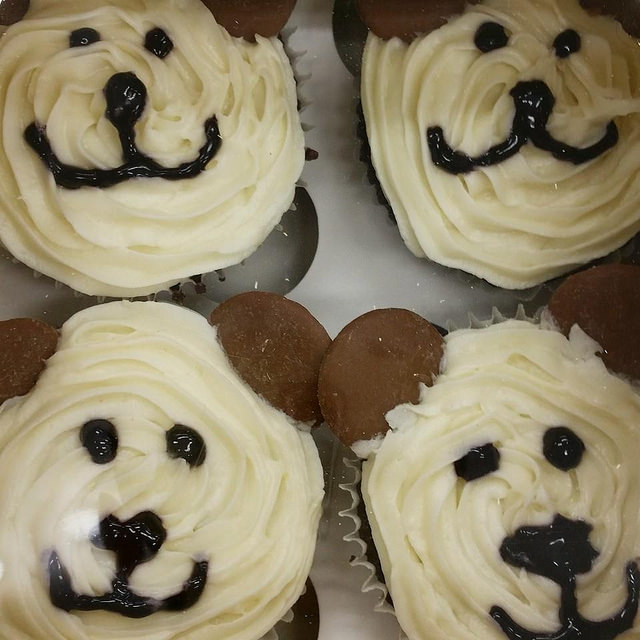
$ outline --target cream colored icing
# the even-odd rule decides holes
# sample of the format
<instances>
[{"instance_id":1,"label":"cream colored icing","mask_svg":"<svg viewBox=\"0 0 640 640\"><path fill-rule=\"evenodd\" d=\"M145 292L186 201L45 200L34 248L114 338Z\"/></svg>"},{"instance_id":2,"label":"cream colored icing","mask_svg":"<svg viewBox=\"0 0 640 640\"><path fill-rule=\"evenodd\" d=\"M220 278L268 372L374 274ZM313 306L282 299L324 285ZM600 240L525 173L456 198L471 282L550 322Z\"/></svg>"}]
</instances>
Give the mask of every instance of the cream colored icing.
<instances>
[{"instance_id":1,"label":"cream colored icing","mask_svg":"<svg viewBox=\"0 0 640 640\"><path fill-rule=\"evenodd\" d=\"M235 264L254 251L278 222L291 203L304 160L304 140L297 110L296 88L292 70L280 40L257 37L256 44L231 37L199 0L33 0L26 18L6 30L0 41L0 210L0 239L14 256L31 267L88 294L128 297L151 293L190 276ZM217 155L198 177L180 181L140 178L104 189L88 188L73 190L58 188L44 164L23 139L23 132L34 120L45 125L53 148L63 162L86 168L115 168L124 162L117 132L105 116L104 86L113 73L132 71L145 83L148 93L147 107L136 127L136 140L141 150L166 167L173 167L195 158L205 139L204 122L216 115L223 142ZM145 34L156 26L165 29L175 46L165 59L158 58L144 48ZM70 31L88 26L99 32L102 40L87 47L69 48Z\"/></svg>"},{"instance_id":2,"label":"cream colored icing","mask_svg":"<svg viewBox=\"0 0 640 640\"><path fill-rule=\"evenodd\" d=\"M612 18L590 16L573 0L484 0L439 29L407 45L396 38L385 42L371 33L366 43L362 69L361 92L372 159L379 181L393 209L403 239L412 253L474 274L502 287L518 289L534 285L618 248L640 230L640 53L637 42ZM560 161L529 143L514 157L498 165L459 175L450 175L433 164L427 143L427 128L440 125L451 147L474 157L506 139L513 123L514 103L508 92L520 81L545 80L557 100L547 128L557 139L580 148L600 140L610 119L619 127L619 144L599 158L579 166ZM508 46L483 54L473 45L477 27L490 20L503 26L509 36ZM570 28L576 30L582 38L581 50L564 59L556 57L552 44L559 33Z\"/></svg>"},{"instance_id":3,"label":"cream colored icing","mask_svg":"<svg viewBox=\"0 0 640 640\"><path fill-rule=\"evenodd\" d=\"M638 500L640 496L640 395L630 384L608 373L595 352L600 348L576 327L568 340L561 333L522 321L509 321L483 329L454 331L446 338L445 359L441 373L432 388L423 388L419 404L399 406L386 415L391 428L379 450L364 463L362 488L374 537L399 622L411 640L505 640L505 636L489 614L492 605L503 607L517 622L534 631L557 631L560 588L548 579L507 565L500 556L501 541L522 526L549 524L557 514L594 525L589 540L599 553L591 571L577 577L579 613L592 621L611 617L621 609L627 595L624 571L627 563L640 555ZM550 426L568 426L587 447L579 465L567 473L549 464L542 452L543 435ZM457 476L453 464L473 447L493 443L501 453L498 471L467 482ZM640 629L640 618L632 629L617 638L636 638Z\"/></svg>"},{"instance_id":4,"label":"cream colored icing","mask_svg":"<svg viewBox=\"0 0 640 640\"><path fill-rule=\"evenodd\" d=\"M13 640L214 639L257 640L284 615L303 590L313 557L323 494L322 469L312 436L256 395L232 370L211 326L198 314L168 304L115 302L78 313L63 326L59 345L34 389L25 396L3 404L0 415L0 638ZM208 581L200 600L185 612L159 612L137 621L107 612L67 612L54 608L49 600L46 561L54 548L69 571L75 591L88 595L108 593L114 569L114 553L97 549L88 538L101 519L112 513L122 521L148 509L160 516L169 536L157 555L134 570L130 586L141 595L164 598L180 591L196 560L209 559ZM107 465L94 464L80 442L79 431L87 419L109 418L119 434L118 456ZM164 433L177 423L195 428L205 441L207 452L203 466L191 468L184 460L168 458Z\"/></svg>"}]
</instances>

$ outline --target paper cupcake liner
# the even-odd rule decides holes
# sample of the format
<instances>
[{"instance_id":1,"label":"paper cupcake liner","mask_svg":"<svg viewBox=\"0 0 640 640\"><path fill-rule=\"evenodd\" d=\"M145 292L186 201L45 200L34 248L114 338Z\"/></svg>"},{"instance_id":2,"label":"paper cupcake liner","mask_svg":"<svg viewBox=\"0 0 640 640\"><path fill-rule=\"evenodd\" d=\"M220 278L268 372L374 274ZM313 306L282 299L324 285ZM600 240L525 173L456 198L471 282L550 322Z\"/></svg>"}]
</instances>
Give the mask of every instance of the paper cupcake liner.
<instances>
[{"instance_id":1,"label":"paper cupcake liner","mask_svg":"<svg viewBox=\"0 0 640 640\"><path fill-rule=\"evenodd\" d=\"M354 527L350 532L344 535L343 540L348 543L354 543L359 549L349 562L352 567L363 567L368 574L361 588L362 593L379 592L374 611L395 615L390 599L388 590L383 580L382 572L377 553L371 539L370 529L363 507L363 501L361 497L360 486L362 476L360 459L344 457L343 463L353 474L353 481L339 484L339 488L349 494L351 501L350 507L339 512L340 517L350 520Z\"/></svg>"},{"instance_id":2,"label":"paper cupcake liner","mask_svg":"<svg viewBox=\"0 0 640 640\"><path fill-rule=\"evenodd\" d=\"M349 494L351 499L351 506L339 512L339 516L349 521L353 525L353 529L342 537L344 541L358 549L350 561L350 566L364 569L366 576L361 587L361 593L377 593L374 612L395 616L395 611L387 588L383 578L382 571L375 546L372 540L365 540L368 536L363 534L363 529L370 532L370 528L364 512L360 488L362 474L361 469L362 461L356 458L343 458L343 465L353 473L353 481L339 484L339 488ZM397 640L409 640L400 628Z\"/></svg>"}]
</instances>

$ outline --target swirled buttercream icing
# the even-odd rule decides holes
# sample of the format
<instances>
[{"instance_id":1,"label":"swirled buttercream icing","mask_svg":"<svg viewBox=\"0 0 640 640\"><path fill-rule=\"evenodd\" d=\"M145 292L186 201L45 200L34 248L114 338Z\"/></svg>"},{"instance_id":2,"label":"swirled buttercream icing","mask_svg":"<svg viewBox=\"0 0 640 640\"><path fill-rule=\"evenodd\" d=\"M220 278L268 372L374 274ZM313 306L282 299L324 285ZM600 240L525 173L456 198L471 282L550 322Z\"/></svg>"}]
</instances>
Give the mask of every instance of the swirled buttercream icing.
<instances>
[{"instance_id":1,"label":"swirled buttercream icing","mask_svg":"<svg viewBox=\"0 0 640 640\"><path fill-rule=\"evenodd\" d=\"M396 38L386 42L370 32L365 48L361 81L362 101L374 169L396 217L402 238L414 254L476 275L502 287L520 289L540 283L620 247L640 230L640 90L640 53L637 42L612 18L589 15L576 0L483 0L438 29L407 44Z\"/></svg>"},{"instance_id":2,"label":"swirled buttercream icing","mask_svg":"<svg viewBox=\"0 0 640 640\"><path fill-rule=\"evenodd\" d=\"M534 638L636 638L640 627L640 616L636 617L639 575L633 561L640 555L639 528L640 471L638 467L640 416L640 394L629 383L609 373L595 353L600 348L575 326L569 340L557 331L522 321L510 321L483 329L455 331L448 336L441 373L431 388L424 387L418 405L400 405L386 415L392 430L364 464L362 488L375 542L400 624L412 640L496 640ZM521 627L520 636L499 625L508 618Z\"/></svg>"},{"instance_id":3,"label":"swirled buttercream icing","mask_svg":"<svg viewBox=\"0 0 640 640\"><path fill-rule=\"evenodd\" d=\"M0 212L0 239L14 256L34 269L87 294L131 297L151 293L194 275L236 264L255 250L289 207L304 160L304 140L297 110L296 86L290 64L279 39L258 37L254 43L230 36L200 0L33 0L25 19L7 29L0 39Z\"/></svg>"},{"instance_id":4,"label":"swirled buttercream icing","mask_svg":"<svg viewBox=\"0 0 640 640\"><path fill-rule=\"evenodd\" d=\"M313 556L323 493L322 469L311 434L255 394L235 373L217 341L215 330L198 314L167 304L116 302L82 311L63 325L59 345L31 393L3 404L0 417L0 638L15 640L186 639L259 639L288 611L303 589Z\"/></svg>"}]
</instances>

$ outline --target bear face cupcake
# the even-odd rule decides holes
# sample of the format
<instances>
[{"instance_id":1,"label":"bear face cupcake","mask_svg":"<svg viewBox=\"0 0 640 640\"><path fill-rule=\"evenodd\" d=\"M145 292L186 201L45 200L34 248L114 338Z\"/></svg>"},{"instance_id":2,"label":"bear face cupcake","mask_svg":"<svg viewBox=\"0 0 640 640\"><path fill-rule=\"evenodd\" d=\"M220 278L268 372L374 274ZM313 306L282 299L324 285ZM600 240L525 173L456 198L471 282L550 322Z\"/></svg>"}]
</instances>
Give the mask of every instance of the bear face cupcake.
<instances>
[{"instance_id":1,"label":"bear face cupcake","mask_svg":"<svg viewBox=\"0 0 640 640\"><path fill-rule=\"evenodd\" d=\"M272 388L255 391L236 371L228 315L239 305L231 299L215 318L215 330L198 314L169 304L116 302L81 311L63 325L56 349L54 331L24 320L2 323L3 352L12 353L13 370L3 372L2 382L14 378L18 383L4 395L24 391L35 372L25 364L50 356L34 387L23 396L6 400L0 410L0 542L0 636L17 640L129 638L258 639L270 630L302 593L313 557L323 494L323 477L319 458L309 427L320 415L308 398L315 397L318 366L329 337L305 309L278 297L259 294L250 302L240 300L240 310L253 309L253 335L270 336L278 348L255 362L262 373L271 372ZM282 385L284 370L288 384L298 390L296 398L278 410L262 396L288 395ZM289 345L278 342L279 336L289 336ZM229 351L220 345L231 340Z\"/></svg>"},{"instance_id":2,"label":"bear face cupcake","mask_svg":"<svg viewBox=\"0 0 640 640\"><path fill-rule=\"evenodd\" d=\"M294 3L280 3L267 32L257 19L242 22L239 3L211 3L212 11L200 0L109 1L33 0L25 16L6 30L0 39L0 166L3 178L0 184L0 240L17 259L85 294L127 297L150 294L191 276L238 263L258 247L291 204L304 160L304 144L293 72L277 33L287 19ZM232 37L211 11L226 24L243 27L244 38ZM254 13L259 16L272 8L269 4Z\"/></svg>"},{"instance_id":3,"label":"bear face cupcake","mask_svg":"<svg viewBox=\"0 0 640 640\"><path fill-rule=\"evenodd\" d=\"M626 376L637 377L640 354L636 343L620 342L618 329L626 322L627 336L639 327L640 269L634 266L590 270L567 281L555 296L549 308L567 334L562 333L550 315L538 324L514 319L480 329L456 330L442 340L428 323L412 313L399 310L374 311L353 321L335 340L322 367L319 390L322 408L333 431L365 457L361 490L385 578L400 625L411 640L470 639L512 640L633 638L638 636L640 585L637 500L640 493L639 453L640 397L637 386L608 370L604 363ZM611 332L604 324L613 301L619 315ZM600 331L600 346L586 334L581 326ZM596 303L603 281L614 294ZM342 370L351 371L350 383L345 381ZM373 384L375 378L386 378L386 385ZM631 291L635 296L621 299L617 295Z\"/></svg>"},{"instance_id":4,"label":"bear face cupcake","mask_svg":"<svg viewBox=\"0 0 640 640\"><path fill-rule=\"evenodd\" d=\"M543 282L620 248L640 230L640 190L638 184L640 137L640 56L636 38L625 32L618 20L583 9L577 0L487 0L472 3L408 1L398 6L367 0L359 0L360 13L371 29L362 60L361 96L372 163L405 243L414 254L473 274L501 287L520 290ZM589 2L589 7L610 10L608 3ZM634 14L632 3L626 3L626 14Z\"/></svg>"}]
</instances>

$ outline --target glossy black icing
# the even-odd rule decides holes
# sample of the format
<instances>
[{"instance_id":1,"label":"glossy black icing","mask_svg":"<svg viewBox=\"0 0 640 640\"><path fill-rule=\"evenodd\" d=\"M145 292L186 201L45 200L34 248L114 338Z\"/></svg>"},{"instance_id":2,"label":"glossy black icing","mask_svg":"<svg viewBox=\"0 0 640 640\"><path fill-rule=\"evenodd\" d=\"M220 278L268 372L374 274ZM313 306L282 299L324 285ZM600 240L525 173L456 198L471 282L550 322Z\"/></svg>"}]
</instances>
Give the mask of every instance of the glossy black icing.
<instances>
[{"instance_id":1,"label":"glossy black icing","mask_svg":"<svg viewBox=\"0 0 640 640\"><path fill-rule=\"evenodd\" d=\"M56 552L52 550L48 562L50 600L53 605L66 611L89 611L104 610L132 618L142 618L159 611L183 611L195 605L207 584L208 561L195 562L190 578L184 583L181 591L163 600L143 597L130 590L129 583L130 576L137 566L155 557L165 540L167 535L160 518L154 512L144 511L124 523L111 514L101 521L98 530L92 538L94 546L114 552L116 556L116 573L112 581L112 588L109 593L99 596L89 596L76 593L73 589L70 576Z\"/></svg>"},{"instance_id":2,"label":"glossy black icing","mask_svg":"<svg viewBox=\"0 0 640 640\"><path fill-rule=\"evenodd\" d=\"M545 433L543 437L543 453L548 462L558 469L565 471L575 468L580 464L585 448L583 441L570 429L566 427L560 426L549 428Z\"/></svg>"},{"instance_id":3,"label":"glossy black icing","mask_svg":"<svg viewBox=\"0 0 640 640\"><path fill-rule=\"evenodd\" d=\"M493 444L489 443L482 446L472 448L462 457L453 463L457 475L467 481L471 481L489 474L499 468L500 453Z\"/></svg>"},{"instance_id":4,"label":"glossy black icing","mask_svg":"<svg viewBox=\"0 0 640 640\"><path fill-rule=\"evenodd\" d=\"M91 538L92 543L97 547L111 551L115 553L117 562L117 573L128 577L139 564L150 561L158 552L168 536L159 516L150 510L139 513L127 521L123 522L113 515L109 515L100 522L98 530Z\"/></svg>"},{"instance_id":5,"label":"glossy black icing","mask_svg":"<svg viewBox=\"0 0 640 640\"><path fill-rule=\"evenodd\" d=\"M204 462L206 455L206 446L202 437L198 432L191 428L178 424L173 427L166 433L167 451L168 455L172 458L180 458L184 460L192 467L200 466Z\"/></svg>"},{"instance_id":6,"label":"glossy black icing","mask_svg":"<svg viewBox=\"0 0 640 640\"><path fill-rule=\"evenodd\" d=\"M69 45L71 48L87 46L96 42L100 41L100 35L95 29L87 27L77 29L71 32L69 39Z\"/></svg>"},{"instance_id":7,"label":"glossy black icing","mask_svg":"<svg viewBox=\"0 0 640 640\"><path fill-rule=\"evenodd\" d=\"M555 50L556 56L563 59L569 57L570 55L579 51L581 47L581 37L574 29L567 29L558 35L554 41L553 46Z\"/></svg>"},{"instance_id":8,"label":"glossy black icing","mask_svg":"<svg viewBox=\"0 0 640 640\"><path fill-rule=\"evenodd\" d=\"M454 175L468 173L479 167L484 167L496 165L514 156L528 141L540 149L549 152L556 159L577 165L593 160L614 146L619 138L617 127L613 121L609 122L602 138L591 146L579 148L558 141L548 132L546 127L555 103L555 99L547 84L539 80L518 83L510 92L516 107L511 132L505 141L492 147L480 156L472 157L451 148L446 141L441 126L430 127L427 132L428 145L433 163L440 168Z\"/></svg>"},{"instance_id":9,"label":"glossy black icing","mask_svg":"<svg viewBox=\"0 0 640 640\"><path fill-rule=\"evenodd\" d=\"M171 39L163 29L157 27L146 33L145 40L145 48L159 58L164 59L173 50L174 45Z\"/></svg>"},{"instance_id":10,"label":"glossy black icing","mask_svg":"<svg viewBox=\"0 0 640 640\"><path fill-rule=\"evenodd\" d=\"M110 421L102 419L96 419L87 422L82 427L80 431L80 441L91 457L92 461L97 464L106 464L114 460L117 454L118 442L118 435L115 427Z\"/></svg>"},{"instance_id":11,"label":"glossy black icing","mask_svg":"<svg viewBox=\"0 0 640 640\"><path fill-rule=\"evenodd\" d=\"M545 526L524 526L503 541L500 551L502 559L513 566L545 577L560 585L561 599L559 610L560 629L552 632L538 632L529 630L515 622L503 608L497 606L491 607L490 614L509 640L612 640L632 627L637 613L640 594L640 570L635 562L631 562L626 566L627 599L619 613L608 619L594 622L586 619L579 613L576 595L576 575L589 572L598 553L587 540L592 528L587 522L568 519L557 514L552 523Z\"/></svg>"},{"instance_id":12,"label":"glossy black icing","mask_svg":"<svg viewBox=\"0 0 640 640\"><path fill-rule=\"evenodd\" d=\"M126 580L117 576L112 580L112 592L99 596L90 596L78 594L73 590L69 574L55 551L50 554L48 565L50 598L53 606L66 611L93 611L102 610L118 614L130 618L143 618L159 611L184 611L196 603L204 590L207 581L208 561L195 562L191 575L178 593L164 600L143 597L131 591Z\"/></svg>"},{"instance_id":13,"label":"glossy black icing","mask_svg":"<svg viewBox=\"0 0 640 640\"><path fill-rule=\"evenodd\" d=\"M474 39L474 44L481 52L485 53L505 47L508 44L509 38L504 27L498 23L492 22L485 22L477 29Z\"/></svg>"},{"instance_id":14,"label":"glossy black icing","mask_svg":"<svg viewBox=\"0 0 640 640\"><path fill-rule=\"evenodd\" d=\"M136 145L134 125L141 116L145 108L147 92L144 84L131 72L116 73L109 79L104 91L107 104L105 115L118 132L124 160L124 164L119 167L111 169L85 169L62 163L53 151L44 127L36 123L29 124L24 133L25 140L40 157L51 172L58 186L69 189L88 187L108 188L133 178L162 178L168 180L180 180L194 177L200 174L216 154L221 144L220 134L215 116L208 119L204 126L206 142L201 148L198 155L194 160L169 168L162 166L139 150Z\"/></svg>"}]
</instances>

